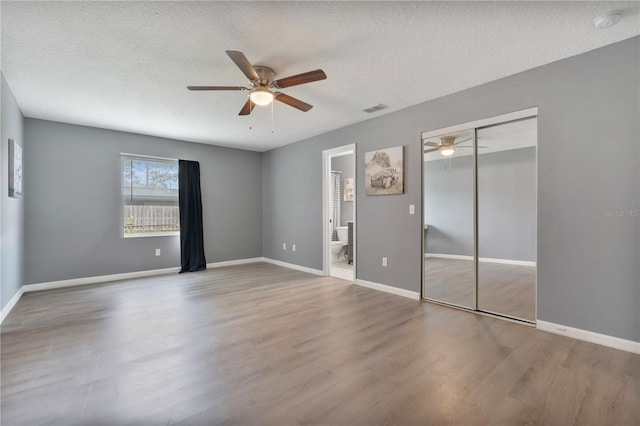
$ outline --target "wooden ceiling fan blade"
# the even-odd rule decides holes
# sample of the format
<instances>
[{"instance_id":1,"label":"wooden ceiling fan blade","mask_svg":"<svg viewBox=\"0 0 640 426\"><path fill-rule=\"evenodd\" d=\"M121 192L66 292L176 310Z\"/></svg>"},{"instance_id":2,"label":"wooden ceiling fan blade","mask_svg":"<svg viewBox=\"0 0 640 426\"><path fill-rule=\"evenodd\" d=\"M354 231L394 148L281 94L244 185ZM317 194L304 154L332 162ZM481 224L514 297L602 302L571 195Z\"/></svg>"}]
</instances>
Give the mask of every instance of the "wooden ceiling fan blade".
<instances>
[{"instance_id":1,"label":"wooden ceiling fan blade","mask_svg":"<svg viewBox=\"0 0 640 426\"><path fill-rule=\"evenodd\" d=\"M457 145L464 142L472 140L474 138L466 138L468 139L459 140L461 141L457 141L453 144Z\"/></svg>"},{"instance_id":2,"label":"wooden ceiling fan blade","mask_svg":"<svg viewBox=\"0 0 640 426\"><path fill-rule=\"evenodd\" d=\"M248 90L250 89L240 86L187 86L187 89L191 91L218 91L222 90L227 91Z\"/></svg>"},{"instance_id":3,"label":"wooden ceiling fan blade","mask_svg":"<svg viewBox=\"0 0 640 426\"><path fill-rule=\"evenodd\" d=\"M323 70L317 69L318 70L311 71L277 80L273 82L274 86L280 88L285 88L289 87L303 84L320 80L326 79L327 77Z\"/></svg>"},{"instance_id":4,"label":"wooden ceiling fan blade","mask_svg":"<svg viewBox=\"0 0 640 426\"><path fill-rule=\"evenodd\" d=\"M255 106L255 103L251 102L250 98L249 100L248 98L246 102L239 113L239 115L248 115L251 113Z\"/></svg>"},{"instance_id":5,"label":"wooden ceiling fan blade","mask_svg":"<svg viewBox=\"0 0 640 426\"><path fill-rule=\"evenodd\" d=\"M424 145L427 146L436 147L440 147L441 145L441 144L434 142L425 142Z\"/></svg>"},{"instance_id":6,"label":"wooden ceiling fan blade","mask_svg":"<svg viewBox=\"0 0 640 426\"><path fill-rule=\"evenodd\" d=\"M302 111L306 112L312 108L313 106L283 93L277 92L273 95L275 95L275 99L288 105L298 109Z\"/></svg>"},{"instance_id":7,"label":"wooden ceiling fan blade","mask_svg":"<svg viewBox=\"0 0 640 426\"><path fill-rule=\"evenodd\" d=\"M427 149L422 152L426 153L433 152L439 150L439 147L435 147L437 148Z\"/></svg>"},{"instance_id":8,"label":"wooden ceiling fan blade","mask_svg":"<svg viewBox=\"0 0 640 426\"><path fill-rule=\"evenodd\" d=\"M226 50L226 53L250 81L260 80L260 78L255 70L244 54L240 51Z\"/></svg>"}]
</instances>

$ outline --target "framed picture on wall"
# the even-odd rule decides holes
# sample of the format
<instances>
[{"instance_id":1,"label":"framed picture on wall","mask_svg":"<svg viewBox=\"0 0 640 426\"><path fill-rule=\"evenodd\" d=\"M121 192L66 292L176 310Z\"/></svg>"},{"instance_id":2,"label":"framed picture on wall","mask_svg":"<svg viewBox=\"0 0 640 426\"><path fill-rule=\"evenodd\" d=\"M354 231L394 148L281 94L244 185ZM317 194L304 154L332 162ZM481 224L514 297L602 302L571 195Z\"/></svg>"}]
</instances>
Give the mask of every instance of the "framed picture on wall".
<instances>
[{"instance_id":1,"label":"framed picture on wall","mask_svg":"<svg viewBox=\"0 0 640 426\"><path fill-rule=\"evenodd\" d=\"M23 193L22 186L22 147L12 139L8 139L8 170L9 174L8 185L8 193L9 197L17 198L21 198Z\"/></svg>"},{"instance_id":2,"label":"framed picture on wall","mask_svg":"<svg viewBox=\"0 0 640 426\"><path fill-rule=\"evenodd\" d=\"M382 149L365 153L365 190L367 195L381 195L400 194L404 193L403 177L404 153L404 145L395 147Z\"/></svg>"}]
</instances>

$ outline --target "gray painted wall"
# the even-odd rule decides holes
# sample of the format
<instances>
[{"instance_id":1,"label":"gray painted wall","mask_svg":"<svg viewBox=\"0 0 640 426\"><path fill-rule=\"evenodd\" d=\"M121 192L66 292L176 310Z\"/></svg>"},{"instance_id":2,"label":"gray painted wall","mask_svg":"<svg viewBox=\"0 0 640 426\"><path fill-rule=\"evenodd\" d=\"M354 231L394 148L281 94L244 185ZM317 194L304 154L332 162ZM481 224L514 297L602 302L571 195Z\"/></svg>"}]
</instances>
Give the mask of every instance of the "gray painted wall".
<instances>
[{"instance_id":1,"label":"gray painted wall","mask_svg":"<svg viewBox=\"0 0 640 426\"><path fill-rule=\"evenodd\" d=\"M205 253L208 263L238 259L262 256L262 218L261 153L233 149L27 118L25 122L25 137L29 141L25 154L29 167L25 183L25 221L28 225L25 230L26 284L180 266L179 236L129 238L121 238L120 152L200 161L204 226ZM155 248L161 248L161 257L155 256Z\"/></svg>"},{"instance_id":2,"label":"gray painted wall","mask_svg":"<svg viewBox=\"0 0 640 426\"><path fill-rule=\"evenodd\" d=\"M321 135L265 153L263 162L264 256L316 269L322 268L322 187L321 176L322 150L357 142L356 170L357 186L357 278L420 292L422 256L421 167L420 133L537 106L539 110L538 129L538 319L632 340L640 341L640 254L640 219L634 215L612 216L606 210L636 210L640 208L639 52L640 37L634 37L625 41ZM405 195L366 197L363 192L363 152L401 144L406 146ZM603 141L615 143L617 155L609 162L602 156ZM297 241L301 250L294 252L281 250L281 241ZM414 217L408 214L409 203L417 205ZM381 267L381 256L389 257L388 268Z\"/></svg>"},{"instance_id":3,"label":"gray painted wall","mask_svg":"<svg viewBox=\"0 0 640 426\"><path fill-rule=\"evenodd\" d=\"M322 187L322 162L321 153L307 149L305 144L298 143L287 146L287 149L263 153L262 173L263 179L263 256L270 258L317 269L322 269L322 195L317 186ZM296 252L289 250L292 244L296 244ZM282 243L287 243L287 250L282 249Z\"/></svg>"},{"instance_id":4,"label":"gray painted wall","mask_svg":"<svg viewBox=\"0 0 640 426\"><path fill-rule=\"evenodd\" d=\"M331 170L336 171L341 171L341 193L340 197L341 203L341 225L346 226L348 221L353 221L353 202L344 201L344 180L347 178L355 178L354 161L354 154L350 154L332 158L331 163Z\"/></svg>"},{"instance_id":5,"label":"gray painted wall","mask_svg":"<svg viewBox=\"0 0 640 426\"><path fill-rule=\"evenodd\" d=\"M480 155L478 161L478 213L479 257L527 261L536 261L536 183L535 146ZM427 235L425 251L431 253L453 254L473 256L473 173L471 155L451 158L451 169L445 169L445 160L440 160L425 162L424 179L424 210L426 223L430 225Z\"/></svg>"},{"instance_id":6,"label":"gray painted wall","mask_svg":"<svg viewBox=\"0 0 640 426\"><path fill-rule=\"evenodd\" d=\"M7 303L17 292L24 282L24 199L10 198L8 194L8 139L13 139L23 147L23 171L28 170L29 166L24 159L24 151L26 147L24 135L24 118L4 76L0 72L1 86L1 133L0 224L0 239L1 243L0 256L0 307L4 308ZM23 192L28 194L29 188L25 188L23 181Z\"/></svg>"}]
</instances>

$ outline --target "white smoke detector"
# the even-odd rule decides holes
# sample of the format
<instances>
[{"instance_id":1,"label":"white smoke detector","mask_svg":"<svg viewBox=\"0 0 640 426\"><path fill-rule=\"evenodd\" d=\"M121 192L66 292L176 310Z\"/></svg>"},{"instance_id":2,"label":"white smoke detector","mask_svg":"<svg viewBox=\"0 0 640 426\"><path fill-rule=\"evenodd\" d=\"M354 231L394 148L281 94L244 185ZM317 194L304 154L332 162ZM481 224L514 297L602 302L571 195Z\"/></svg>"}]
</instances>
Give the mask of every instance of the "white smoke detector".
<instances>
[{"instance_id":1,"label":"white smoke detector","mask_svg":"<svg viewBox=\"0 0 640 426\"><path fill-rule=\"evenodd\" d=\"M607 28L612 26L618 23L621 19L623 14L623 10L613 10L601 15L594 19L593 24L596 28L601 29Z\"/></svg>"}]
</instances>

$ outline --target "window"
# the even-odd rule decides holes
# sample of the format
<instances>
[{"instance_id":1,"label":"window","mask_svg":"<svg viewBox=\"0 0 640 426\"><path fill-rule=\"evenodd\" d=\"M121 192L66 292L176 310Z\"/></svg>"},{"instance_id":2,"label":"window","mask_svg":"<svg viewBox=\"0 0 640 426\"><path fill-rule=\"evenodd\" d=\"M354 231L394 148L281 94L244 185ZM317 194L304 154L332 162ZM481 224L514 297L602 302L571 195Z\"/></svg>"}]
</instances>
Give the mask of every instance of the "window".
<instances>
[{"instance_id":1,"label":"window","mask_svg":"<svg viewBox=\"0 0 640 426\"><path fill-rule=\"evenodd\" d=\"M122 199L123 203L123 237L130 237L168 235L176 235L179 231L178 182L178 160L164 159L126 154L121 154Z\"/></svg>"}]
</instances>

